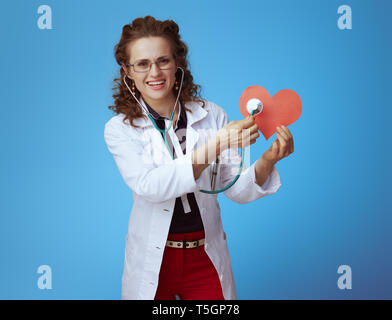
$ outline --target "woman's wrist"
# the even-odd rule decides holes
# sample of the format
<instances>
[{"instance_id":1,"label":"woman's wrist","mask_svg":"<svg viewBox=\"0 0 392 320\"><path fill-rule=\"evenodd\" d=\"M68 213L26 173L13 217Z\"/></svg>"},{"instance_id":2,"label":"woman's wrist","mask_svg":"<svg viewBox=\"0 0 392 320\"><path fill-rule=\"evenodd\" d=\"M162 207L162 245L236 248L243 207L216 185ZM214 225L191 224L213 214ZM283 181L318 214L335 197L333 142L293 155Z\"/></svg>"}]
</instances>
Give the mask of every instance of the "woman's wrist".
<instances>
[{"instance_id":1,"label":"woman's wrist","mask_svg":"<svg viewBox=\"0 0 392 320\"><path fill-rule=\"evenodd\" d=\"M262 159L261 161L272 166L274 166L275 165L277 161L275 161L266 157L264 153L260 158L261 159Z\"/></svg>"},{"instance_id":2,"label":"woman's wrist","mask_svg":"<svg viewBox=\"0 0 392 320\"><path fill-rule=\"evenodd\" d=\"M276 162L273 161L266 158L262 156L256 161L255 166L255 174L256 182L260 187L264 184L268 177L271 173Z\"/></svg>"}]
</instances>

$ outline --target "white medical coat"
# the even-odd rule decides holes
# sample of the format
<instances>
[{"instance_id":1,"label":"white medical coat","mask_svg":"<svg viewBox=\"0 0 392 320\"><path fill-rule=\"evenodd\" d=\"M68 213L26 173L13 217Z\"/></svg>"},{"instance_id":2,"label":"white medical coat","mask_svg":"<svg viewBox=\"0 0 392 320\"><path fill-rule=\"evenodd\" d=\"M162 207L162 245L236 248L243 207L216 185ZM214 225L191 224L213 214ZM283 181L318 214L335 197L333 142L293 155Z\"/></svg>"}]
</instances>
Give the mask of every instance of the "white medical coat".
<instances>
[{"instance_id":1,"label":"white medical coat","mask_svg":"<svg viewBox=\"0 0 392 320\"><path fill-rule=\"evenodd\" d=\"M122 113L113 117L105 124L104 137L109 150L112 154L122 177L133 193L133 202L126 239L124 266L122 278L122 299L154 299L158 283L160 269L176 198L184 194L194 192L199 208L205 231L205 250L216 269L219 276L225 300L236 299L236 292L228 249L226 235L223 229L217 195L201 193L200 189L210 189L212 166L207 167L198 179L194 180L191 158L192 151L206 141L228 122L226 112L214 103L204 100L206 104L203 109L200 102L189 102L184 105L193 112L187 111L186 148L186 155L184 155L172 126L169 131L178 158L173 160L165 146L160 132L155 129L150 119L138 118L133 122L141 128L131 127L127 119L124 125ZM279 174L275 166L262 187L255 183L254 163L248 168L244 168L238 181L223 194L237 203L246 203L277 192L281 185ZM223 163L220 167L216 188L222 188L232 181L238 172L238 163Z\"/></svg>"}]
</instances>

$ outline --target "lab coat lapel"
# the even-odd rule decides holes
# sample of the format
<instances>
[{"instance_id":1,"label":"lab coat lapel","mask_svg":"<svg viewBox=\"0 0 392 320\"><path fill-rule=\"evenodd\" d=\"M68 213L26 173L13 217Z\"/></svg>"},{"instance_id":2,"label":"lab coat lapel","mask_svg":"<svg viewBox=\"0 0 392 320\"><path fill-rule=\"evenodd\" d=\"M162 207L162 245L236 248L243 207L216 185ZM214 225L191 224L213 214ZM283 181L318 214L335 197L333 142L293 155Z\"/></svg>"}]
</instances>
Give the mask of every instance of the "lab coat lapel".
<instances>
[{"instance_id":1,"label":"lab coat lapel","mask_svg":"<svg viewBox=\"0 0 392 320\"><path fill-rule=\"evenodd\" d=\"M187 124L186 145L186 149L187 153L192 151L197 143L199 139L200 134L199 133L194 127L195 126L197 122L201 120L207 116L208 112L201 107L201 103L199 102L188 102L190 103L186 103L186 107L192 111L193 112L186 111L187 117Z\"/></svg>"}]
</instances>

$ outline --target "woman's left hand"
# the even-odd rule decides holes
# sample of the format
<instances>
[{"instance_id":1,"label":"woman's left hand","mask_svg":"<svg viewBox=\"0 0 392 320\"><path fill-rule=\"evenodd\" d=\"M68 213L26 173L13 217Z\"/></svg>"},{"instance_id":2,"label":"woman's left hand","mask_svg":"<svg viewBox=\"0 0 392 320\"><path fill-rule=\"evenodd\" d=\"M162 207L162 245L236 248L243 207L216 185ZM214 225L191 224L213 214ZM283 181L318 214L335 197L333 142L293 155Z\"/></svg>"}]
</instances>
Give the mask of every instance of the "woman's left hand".
<instances>
[{"instance_id":1,"label":"woman's left hand","mask_svg":"<svg viewBox=\"0 0 392 320\"><path fill-rule=\"evenodd\" d=\"M277 138L270 147L262 156L263 159L270 162L274 164L294 152L294 144L292 135L287 127L281 126L283 127L277 127Z\"/></svg>"}]
</instances>

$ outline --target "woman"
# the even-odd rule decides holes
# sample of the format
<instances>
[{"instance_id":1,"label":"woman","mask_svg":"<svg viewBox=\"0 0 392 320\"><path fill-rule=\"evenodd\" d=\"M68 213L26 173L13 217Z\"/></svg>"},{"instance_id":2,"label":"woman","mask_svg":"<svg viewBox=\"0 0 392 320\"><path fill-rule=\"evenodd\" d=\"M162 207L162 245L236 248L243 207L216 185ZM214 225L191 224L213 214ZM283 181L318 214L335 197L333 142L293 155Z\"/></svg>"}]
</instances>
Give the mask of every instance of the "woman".
<instances>
[{"instance_id":1,"label":"woman","mask_svg":"<svg viewBox=\"0 0 392 320\"><path fill-rule=\"evenodd\" d=\"M121 39L115 47L115 58L120 67L121 78L116 80L115 106L108 107L118 113L106 123L104 135L108 147L124 180L133 192L133 203L126 240L122 292L122 299L236 299L232 269L216 194L201 193L199 189L211 189L212 164L219 155L230 158L234 147L242 148L255 142L259 134L253 117L228 123L226 112L214 103L201 99L198 92L200 87L193 83L193 78L188 68L186 43L181 41L177 24L171 20L159 21L150 16L136 19L130 24L123 27ZM227 197L239 203L246 203L276 192L281 184L275 163L293 152L293 140L288 128L279 128L276 141L251 167L245 168L236 183L224 193ZM228 185L234 178L238 170L238 163L223 161L216 181L218 189ZM170 119L174 111L172 126Z\"/></svg>"}]
</instances>

